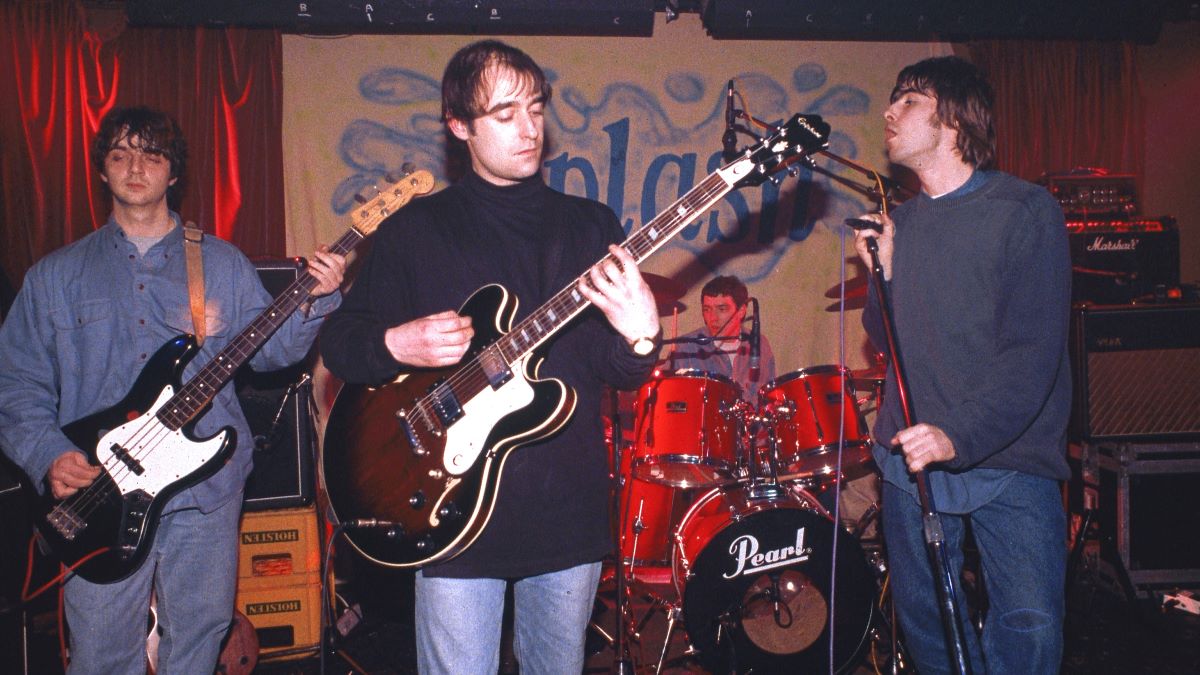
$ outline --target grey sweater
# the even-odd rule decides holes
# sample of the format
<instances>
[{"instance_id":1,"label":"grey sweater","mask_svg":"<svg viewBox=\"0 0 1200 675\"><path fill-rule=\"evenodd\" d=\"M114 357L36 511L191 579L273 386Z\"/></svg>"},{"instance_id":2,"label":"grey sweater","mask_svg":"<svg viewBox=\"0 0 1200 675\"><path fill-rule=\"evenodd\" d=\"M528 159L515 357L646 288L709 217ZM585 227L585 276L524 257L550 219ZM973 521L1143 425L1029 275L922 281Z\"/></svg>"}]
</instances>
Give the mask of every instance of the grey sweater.
<instances>
[{"instance_id":1,"label":"grey sweater","mask_svg":"<svg viewBox=\"0 0 1200 675\"><path fill-rule=\"evenodd\" d=\"M1061 208L1044 189L1000 172L987 172L980 188L962 194L962 190L935 200L923 194L895 209L896 232L892 279L888 282L902 364L907 378L915 422L930 423L944 430L956 446L957 458L936 468L959 472L977 466L1012 470L1055 479L1066 479L1065 438L1072 395L1067 342L1070 304L1070 265L1068 241ZM904 426L894 370L888 370L883 403L874 428L875 438L884 445ZM881 349L887 344L873 287L862 321L873 343Z\"/></svg>"}]
</instances>

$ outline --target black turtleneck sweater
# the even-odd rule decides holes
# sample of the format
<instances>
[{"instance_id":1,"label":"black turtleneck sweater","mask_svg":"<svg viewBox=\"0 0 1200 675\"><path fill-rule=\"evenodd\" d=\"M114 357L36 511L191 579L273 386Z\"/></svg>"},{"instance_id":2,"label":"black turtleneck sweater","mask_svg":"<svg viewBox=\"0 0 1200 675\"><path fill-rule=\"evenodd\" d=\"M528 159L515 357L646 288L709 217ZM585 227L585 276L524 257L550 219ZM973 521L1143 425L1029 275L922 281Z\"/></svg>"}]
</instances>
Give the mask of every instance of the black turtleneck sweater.
<instances>
[{"instance_id":1,"label":"black turtleneck sweater","mask_svg":"<svg viewBox=\"0 0 1200 675\"><path fill-rule=\"evenodd\" d=\"M613 211L598 202L554 192L537 177L513 186L497 187L470 173L460 182L436 194L414 201L382 224L374 236L375 242L341 308L328 318L321 332L321 351L327 368L346 382L376 384L393 379L407 367L393 360L382 339L388 328L441 311L458 309L477 288L499 282L520 300L514 321L520 321L606 254L606 246L624 238ZM480 538L459 557L425 568L429 576L516 578L554 571L600 559L610 550L608 461L600 411L602 385L626 389L637 387L648 375L656 357L637 358L596 308L589 308L554 337L538 376L562 379L578 396L575 412L561 433L548 440L512 451L505 466L495 512Z\"/></svg>"}]
</instances>

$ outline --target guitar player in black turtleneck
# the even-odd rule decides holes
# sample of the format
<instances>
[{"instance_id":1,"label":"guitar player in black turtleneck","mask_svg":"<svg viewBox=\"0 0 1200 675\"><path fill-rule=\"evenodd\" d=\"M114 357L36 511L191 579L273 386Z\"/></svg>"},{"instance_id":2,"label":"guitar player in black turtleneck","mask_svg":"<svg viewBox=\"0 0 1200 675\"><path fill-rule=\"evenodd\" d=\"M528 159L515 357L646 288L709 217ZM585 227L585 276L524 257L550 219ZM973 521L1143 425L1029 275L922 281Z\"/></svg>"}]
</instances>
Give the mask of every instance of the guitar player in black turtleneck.
<instances>
[{"instance_id":1,"label":"guitar player in black turtleneck","mask_svg":"<svg viewBox=\"0 0 1200 675\"><path fill-rule=\"evenodd\" d=\"M601 387L634 388L646 379L656 360L662 338L654 300L631 255L617 246L624 236L615 214L601 203L552 191L540 176L544 138L543 116L552 90L541 69L525 52L491 39L466 46L451 59L443 78L443 119L455 145L466 150L471 167L457 183L398 212L379 228L374 245L345 301L322 328L321 347L326 366L345 382L373 385L443 369L456 395L437 398L435 422L403 419L400 424L428 457L418 434L426 427L447 424L445 461L420 469L451 485L471 482L471 473L456 476L457 448L516 446L503 457L502 468L482 477L498 490L475 539L455 542L456 554L433 557L415 576L418 659L421 673L496 673L506 584L514 583L516 653L523 673L580 672L584 658L584 639L603 558L610 548L607 460L601 417ZM478 354L490 334L506 334L503 363ZM484 383L472 398L461 394L473 372ZM536 345L533 355L513 363L510 358ZM361 424L397 424L365 418Z\"/></svg>"}]
</instances>

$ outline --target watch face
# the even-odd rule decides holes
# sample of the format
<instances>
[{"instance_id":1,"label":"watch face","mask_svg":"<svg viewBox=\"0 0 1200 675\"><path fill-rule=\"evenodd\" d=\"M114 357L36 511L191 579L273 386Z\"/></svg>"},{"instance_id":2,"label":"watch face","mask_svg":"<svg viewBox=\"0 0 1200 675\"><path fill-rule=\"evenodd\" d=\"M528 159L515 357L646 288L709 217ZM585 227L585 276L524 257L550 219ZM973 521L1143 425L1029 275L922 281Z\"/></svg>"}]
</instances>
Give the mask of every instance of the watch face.
<instances>
[{"instance_id":1,"label":"watch face","mask_svg":"<svg viewBox=\"0 0 1200 675\"><path fill-rule=\"evenodd\" d=\"M632 346L634 353L640 356L645 356L650 354L654 349L654 342L652 339L643 337L634 342Z\"/></svg>"}]
</instances>

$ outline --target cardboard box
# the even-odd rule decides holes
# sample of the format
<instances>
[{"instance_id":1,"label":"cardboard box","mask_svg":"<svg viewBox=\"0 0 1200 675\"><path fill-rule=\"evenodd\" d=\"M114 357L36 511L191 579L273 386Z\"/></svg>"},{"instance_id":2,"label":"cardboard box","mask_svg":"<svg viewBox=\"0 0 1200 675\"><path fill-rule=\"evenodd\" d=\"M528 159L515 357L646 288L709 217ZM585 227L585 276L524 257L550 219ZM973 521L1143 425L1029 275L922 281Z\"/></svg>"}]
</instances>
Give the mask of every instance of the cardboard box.
<instances>
[{"instance_id":1,"label":"cardboard box","mask_svg":"<svg viewBox=\"0 0 1200 675\"><path fill-rule=\"evenodd\" d=\"M286 577L291 575L316 574L320 568L320 542L315 506L243 513L239 537L239 558L238 575L241 579L267 577ZM298 579L283 583L296 584Z\"/></svg>"}]
</instances>

